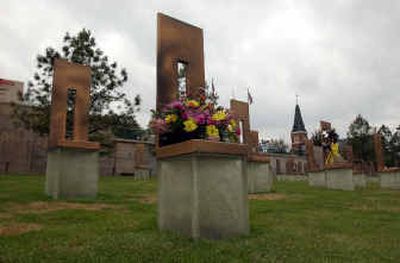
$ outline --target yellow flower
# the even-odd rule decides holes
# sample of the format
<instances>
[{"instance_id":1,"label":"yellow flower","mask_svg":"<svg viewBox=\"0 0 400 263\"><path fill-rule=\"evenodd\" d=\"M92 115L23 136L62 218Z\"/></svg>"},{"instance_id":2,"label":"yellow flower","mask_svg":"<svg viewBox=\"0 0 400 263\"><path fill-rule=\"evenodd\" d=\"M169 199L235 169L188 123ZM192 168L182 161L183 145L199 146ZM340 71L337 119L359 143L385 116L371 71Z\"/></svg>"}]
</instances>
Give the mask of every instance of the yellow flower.
<instances>
[{"instance_id":1,"label":"yellow flower","mask_svg":"<svg viewBox=\"0 0 400 263\"><path fill-rule=\"evenodd\" d=\"M212 119L216 121L221 121L226 119L226 113L223 111L217 111L217 112L213 114Z\"/></svg>"},{"instance_id":2,"label":"yellow flower","mask_svg":"<svg viewBox=\"0 0 400 263\"><path fill-rule=\"evenodd\" d=\"M233 128L232 124L230 124L227 126L227 130L230 132L233 132L234 130L234 126Z\"/></svg>"},{"instance_id":3,"label":"yellow flower","mask_svg":"<svg viewBox=\"0 0 400 263\"><path fill-rule=\"evenodd\" d=\"M235 120L233 119L231 119L230 121L230 125L232 126L233 130L236 126L237 125Z\"/></svg>"},{"instance_id":4,"label":"yellow flower","mask_svg":"<svg viewBox=\"0 0 400 263\"><path fill-rule=\"evenodd\" d=\"M219 137L219 131L216 127L215 125L208 125L206 128L206 132L208 137Z\"/></svg>"},{"instance_id":5,"label":"yellow flower","mask_svg":"<svg viewBox=\"0 0 400 263\"><path fill-rule=\"evenodd\" d=\"M172 123L177 121L177 115L175 114L168 114L167 116L166 114L165 121L167 124Z\"/></svg>"},{"instance_id":6,"label":"yellow flower","mask_svg":"<svg viewBox=\"0 0 400 263\"><path fill-rule=\"evenodd\" d=\"M191 132L197 129L198 126L197 125L193 118L190 118L182 123L185 125L184 130L187 132Z\"/></svg>"},{"instance_id":7,"label":"yellow flower","mask_svg":"<svg viewBox=\"0 0 400 263\"><path fill-rule=\"evenodd\" d=\"M199 102L195 100L188 100L186 103L187 106L192 108L196 108L200 106Z\"/></svg>"}]
</instances>

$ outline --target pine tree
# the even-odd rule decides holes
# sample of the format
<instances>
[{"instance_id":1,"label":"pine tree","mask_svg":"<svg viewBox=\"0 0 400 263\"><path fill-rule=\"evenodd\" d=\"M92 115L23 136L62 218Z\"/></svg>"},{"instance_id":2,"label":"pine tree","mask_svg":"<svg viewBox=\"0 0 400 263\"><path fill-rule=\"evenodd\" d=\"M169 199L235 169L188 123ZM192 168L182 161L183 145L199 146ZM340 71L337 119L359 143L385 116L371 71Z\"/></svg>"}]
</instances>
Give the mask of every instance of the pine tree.
<instances>
[{"instance_id":1,"label":"pine tree","mask_svg":"<svg viewBox=\"0 0 400 263\"><path fill-rule=\"evenodd\" d=\"M393 145L392 146L393 139L393 135L389 127L382 125L378 130L378 132L381 136L384 155L385 166L391 167L394 166L394 157L395 159Z\"/></svg>"},{"instance_id":2,"label":"pine tree","mask_svg":"<svg viewBox=\"0 0 400 263\"><path fill-rule=\"evenodd\" d=\"M19 123L22 123L26 128L31 129L40 134L44 135L49 133L49 122L51 98L51 86L53 74L53 62L55 58L62 58L74 63L82 64L90 66L92 73L92 85L90 91L91 103L89 113L89 135L91 139L99 140L106 145L112 135L122 137L134 137L140 134L141 130L135 118L134 113L138 108L140 104L140 98L138 95L133 102L127 99L126 95L121 89L128 79L128 73L124 68L120 69L115 61L111 61L102 50L97 47L95 39L90 30L83 29L75 35L71 35L67 32L63 39L63 45L60 51L52 47L48 47L43 54L37 55L37 68L32 80L28 82L28 86L27 90L23 96L23 105L15 105L15 114Z\"/></svg>"},{"instance_id":3,"label":"pine tree","mask_svg":"<svg viewBox=\"0 0 400 263\"><path fill-rule=\"evenodd\" d=\"M353 148L353 152L355 157L367 162L375 161L375 157L374 148L373 142L371 134L371 127L367 120L359 114L351 124L347 133L348 139L351 144Z\"/></svg>"},{"instance_id":4,"label":"pine tree","mask_svg":"<svg viewBox=\"0 0 400 263\"><path fill-rule=\"evenodd\" d=\"M399 167L400 165L400 125L399 125L394 133L392 137L391 144L393 152L393 156L394 160L393 166L395 166Z\"/></svg>"}]
</instances>

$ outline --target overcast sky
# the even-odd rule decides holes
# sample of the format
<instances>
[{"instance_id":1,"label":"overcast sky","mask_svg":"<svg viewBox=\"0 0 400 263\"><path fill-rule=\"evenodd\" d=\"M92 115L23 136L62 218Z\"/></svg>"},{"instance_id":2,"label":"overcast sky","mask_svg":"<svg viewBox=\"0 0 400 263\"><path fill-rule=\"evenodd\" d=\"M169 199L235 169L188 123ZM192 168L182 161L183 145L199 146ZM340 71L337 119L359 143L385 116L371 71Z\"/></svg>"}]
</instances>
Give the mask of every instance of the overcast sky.
<instances>
[{"instance_id":1,"label":"overcast sky","mask_svg":"<svg viewBox=\"0 0 400 263\"><path fill-rule=\"evenodd\" d=\"M400 125L400 1L350 0L326 1L286 1L282 0L242 1L177 1L141 1L137 0L121 1L57 1L53 0L31 1L0 0L0 77L27 82L34 73L36 55L49 46L60 46L65 32L75 33L84 27L92 30L99 46L113 59L128 70L130 80L125 89L132 99L138 92L143 98L142 110L137 116L140 123L146 126L150 115L149 110L155 106L156 81L156 13L161 12L203 28L204 32L206 79L214 78L221 104L228 106L229 100L234 94L236 98L246 100L246 90L249 86L255 102L251 106L251 129L259 130L262 137L289 139L290 130L293 123L296 94L300 95L299 105L309 134L318 127L320 118L331 122L343 137L357 113L362 114L373 125L386 124L393 128Z\"/></svg>"}]
</instances>

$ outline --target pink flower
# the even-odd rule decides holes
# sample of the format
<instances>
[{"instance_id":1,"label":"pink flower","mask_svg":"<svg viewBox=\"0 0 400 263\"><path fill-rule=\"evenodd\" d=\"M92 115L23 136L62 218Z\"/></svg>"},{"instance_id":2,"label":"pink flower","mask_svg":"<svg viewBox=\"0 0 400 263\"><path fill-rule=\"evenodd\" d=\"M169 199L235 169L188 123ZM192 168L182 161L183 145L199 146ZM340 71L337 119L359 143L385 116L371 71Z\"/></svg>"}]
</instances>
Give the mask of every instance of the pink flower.
<instances>
[{"instance_id":1,"label":"pink flower","mask_svg":"<svg viewBox=\"0 0 400 263\"><path fill-rule=\"evenodd\" d=\"M168 108L177 109L182 111L183 109L184 111L184 104L183 106L182 102L178 101L175 101L167 105Z\"/></svg>"},{"instance_id":2,"label":"pink flower","mask_svg":"<svg viewBox=\"0 0 400 263\"><path fill-rule=\"evenodd\" d=\"M186 111L182 111L181 113L181 117L183 120L187 120L189 117Z\"/></svg>"},{"instance_id":3,"label":"pink flower","mask_svg":"<svg viewBox=\"0 0 400 263\"><path fill-rule=\"evenodd\" d=\"M206 115L203 113L196 113L198 114L194 114L193 117L197 124L203 125L206 124Z\"/></svg>"},{"instance_id":4,"label":"pink flower","mask_svg":"<svg viewBox=\"0 0 400 263\"><path fill-rule=\"evenodd\" d=\"M240 128L238 127L237 127L235 132L237 136L240 136L241 132Z\"/></svg>"},{"instance_id":5,"label":"pink flower","mask_svg":"<svg viewBox=\"0 0 400 263\"><path fill-rule=\"evenodd\" d=\"M150 126L153 131L157 134L162 134L166 132L168 128L165 122L165 120L158 118L151 121Z\"/></svg>"},{"instance_id":6,"label":"pink flower","mask_svg":"<svg viewBox=\"0 0 400 263\"><path fill-rule=\"evenodd\" d=\"M213 120L211 115L210 114L207 118L207 125L216 125L217 123L217 122Z\"/></svg>"}]
</instances>

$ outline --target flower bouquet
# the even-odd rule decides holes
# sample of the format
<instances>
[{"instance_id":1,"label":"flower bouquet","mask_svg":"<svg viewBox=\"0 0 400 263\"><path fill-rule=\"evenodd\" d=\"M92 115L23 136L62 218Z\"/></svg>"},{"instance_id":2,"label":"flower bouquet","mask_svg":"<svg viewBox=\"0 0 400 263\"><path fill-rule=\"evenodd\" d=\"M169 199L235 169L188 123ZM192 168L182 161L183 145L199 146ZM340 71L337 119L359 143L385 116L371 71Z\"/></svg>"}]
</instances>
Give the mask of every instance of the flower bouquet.
<instances>
[{"instance_id":1,"label":"flower bouquet","mask_svg":"<svg viewBox=\"0 0 400 263\"><path fill-rule=\"evenodd\" d=\"M201 139L234 143L239 142L240 129L233 115L229 110L219 106L217 107L202 96L197 100L186 97L177 100L165 106L160 112L156 112L151 122L151 127L155 133L159 135L159 145L163 146L181 142L192 139Z\"/></svg>"}]
</instances>

